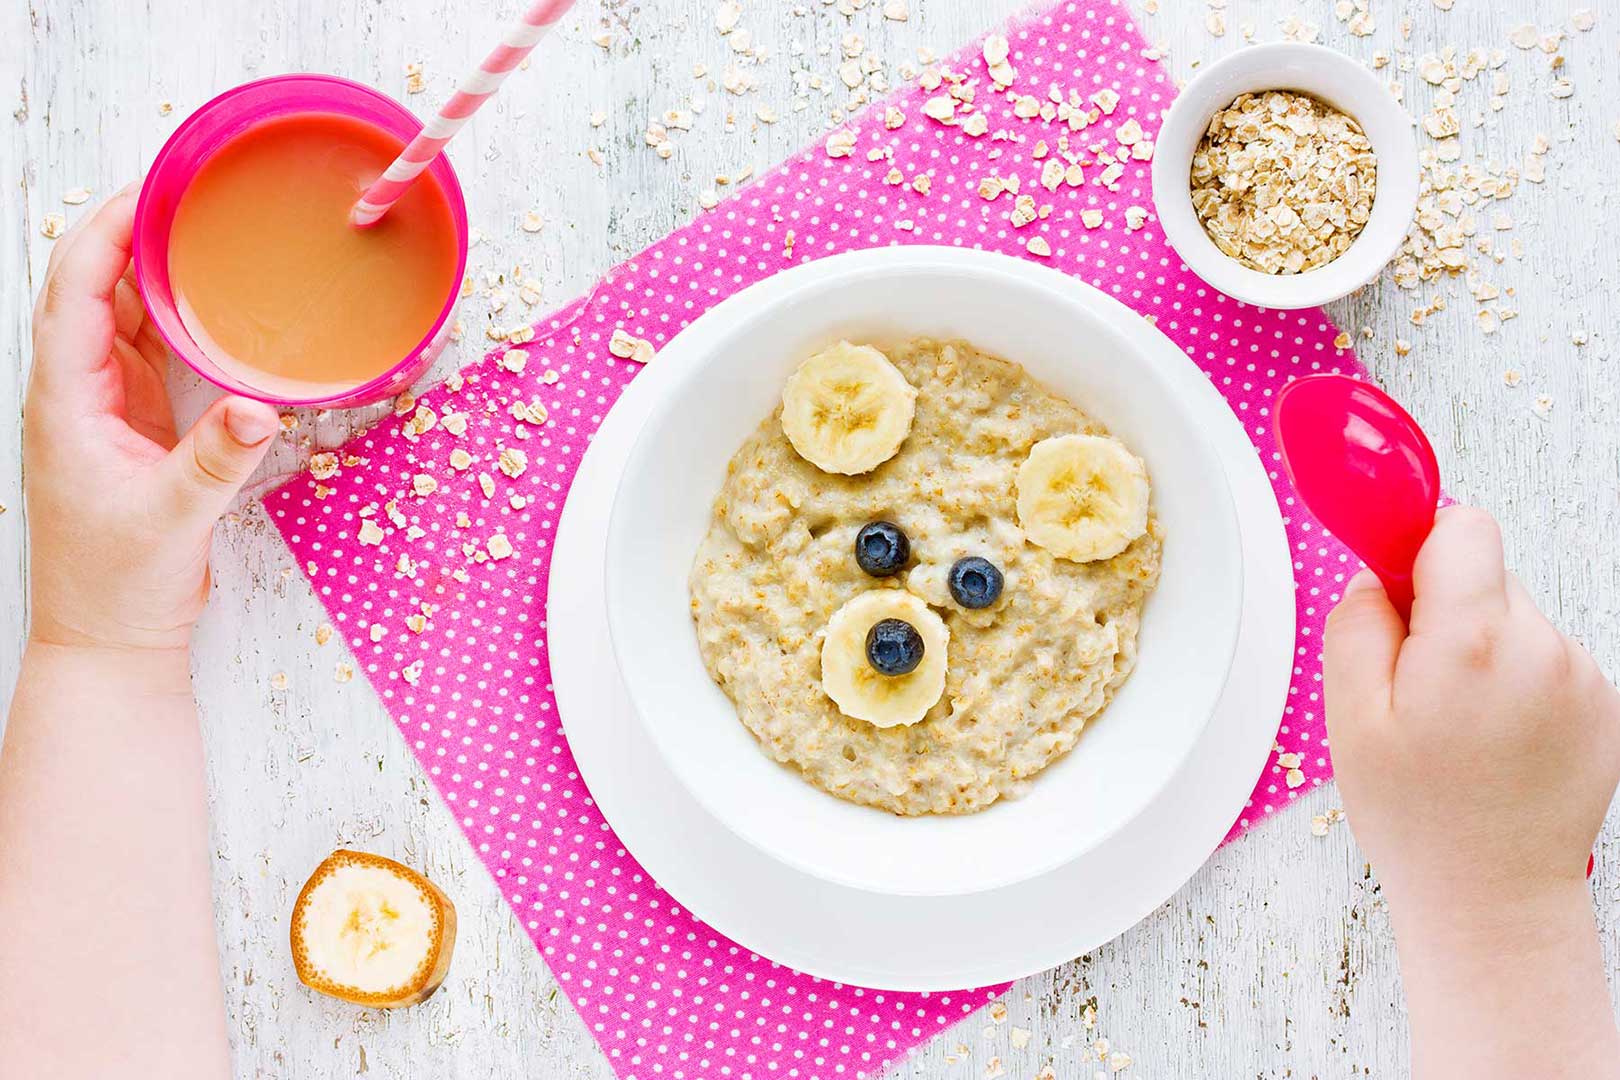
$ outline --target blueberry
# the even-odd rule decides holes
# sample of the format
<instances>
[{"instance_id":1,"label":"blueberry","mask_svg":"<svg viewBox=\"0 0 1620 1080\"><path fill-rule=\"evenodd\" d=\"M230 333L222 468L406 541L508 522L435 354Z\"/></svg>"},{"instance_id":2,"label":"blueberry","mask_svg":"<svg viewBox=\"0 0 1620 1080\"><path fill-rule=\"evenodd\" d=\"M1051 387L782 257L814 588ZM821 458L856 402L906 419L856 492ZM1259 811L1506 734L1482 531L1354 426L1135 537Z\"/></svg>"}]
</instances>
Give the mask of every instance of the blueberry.
<instances>
[{"instance_id":1,"label":"blueberry","mask_svg":"<svg viewBox=\"0 0 1620 1080\"><path fill-rule=\"evenodd\" d=\"M1003 586L1003 575L995 565L985 558L970 555L959 560L952 566L949 576L949 587L953 597L960 606L971 609L982 609L994 604L1001 594Z\"/></svg>"},{"instance_id":2,"label":"blueberry","mask_svg":"<svg viewBox=\"0 0 1620 1080\"><path fill-rule=\"evenodd\" d=\"M898 676L912 673L920 664L924 654L924 644L920 634L910 623L900 619L890 618L877 622L868 632L865 644L867 659L875 671L886 676Z\"/></svg>"},{"instance_id":3,"label":"blueberry","mask_svg":"<svg viewBox=\"0 0 1620 1080\"><path fill-rule=\"evenodd\" d=\"M882 578L894 575L905 567L910 557L910 545L907 536L898 526L886 521L876 521L865 525L858 533L855 544L855 554L860 568L870 576Z\"/></svg>"}]
</instances>

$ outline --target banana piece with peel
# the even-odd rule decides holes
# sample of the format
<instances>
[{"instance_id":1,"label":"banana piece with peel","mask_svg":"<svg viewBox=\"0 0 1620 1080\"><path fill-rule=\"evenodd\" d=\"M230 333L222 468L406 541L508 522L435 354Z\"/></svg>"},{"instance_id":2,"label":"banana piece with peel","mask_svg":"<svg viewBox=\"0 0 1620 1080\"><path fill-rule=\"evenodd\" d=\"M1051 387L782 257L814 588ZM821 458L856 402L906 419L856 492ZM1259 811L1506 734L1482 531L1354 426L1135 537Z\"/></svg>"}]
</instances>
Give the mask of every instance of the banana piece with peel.
<instances>
[{"instance_id":1,"label":"banana piece with peel","mask_svg":"<svg viewBox=\"0 0 1620 1080\"><path fill-rule=\"evenodd\" d=\"M1016 475L1018 521L1028 539L1055 555L1078 563L1113 558L1147 530L1150 490L1145 464L1116 440L1108 437L1076 434L1049 438L1035 444Z\"/></svg>"},{"instance_id":2,"label":"banana piece with peel","mask_svg":"<svg viewBox=\"0 0 1620 1080\"><path fill-rule=\"evenodd\" d=\"M783 431L797 453L826 473L857 476L873 470L896 454L909 433L914 417L917 391L884 354L874 347L842 341L802 361L783 387L781 420Z\"/></svg>"},{"instance_id":3,"label":"banana piece with peel","mask_svg":"<svg viewBox=\"0 0 1620 1080\"><path fill-rule=\"evenodd\" d=\"M944 692L948 667L949 630L943 620L921 598L900 589L879 588L860 593L840 607L827 622L821 653L822 687L844 715L882 727L914 724L922 720ZM872 627L886 619L899 619L911 625L923 640L922 662L912 671L903 675L884 675L873 668L867 657L866 638Z\"/></svg>"},{"instance_id":4,"label":"banana piece with peel","mask_svg":"<svg viewBox=\"0 0 1620 1080\"><path fill-rule=\"evenodd\" d=\"M300 891L290 920L290 938L295 969L300 981L315 990L355 1004L386 1008L406 1006L423 1001L437 989L448 971L456 935L456 912L446 895L422 875L398 862L368 853L337 850L320 864Z\"/></svg>"}]
</instances>

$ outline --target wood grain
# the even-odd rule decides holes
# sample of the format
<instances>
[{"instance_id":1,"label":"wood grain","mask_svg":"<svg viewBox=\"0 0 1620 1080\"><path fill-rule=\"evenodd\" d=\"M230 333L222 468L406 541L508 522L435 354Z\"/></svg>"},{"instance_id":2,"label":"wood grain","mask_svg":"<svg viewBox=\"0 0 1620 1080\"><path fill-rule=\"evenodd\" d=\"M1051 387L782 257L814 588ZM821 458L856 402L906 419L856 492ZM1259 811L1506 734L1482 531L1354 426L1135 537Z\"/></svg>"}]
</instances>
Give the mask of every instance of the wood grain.
<instances>
[{"instance_id":1,"label":"wood grain","mask_svg":"<svg viewBox=\"0 0 1620 1080\"><path fill-rule=\"evenodd\" d=\"M335 683L339 644L314 645L321 610L262 516L250 506L218 530L214 598L197 636L195 683L207 730L217 861L215 889L238 1077L610 1077L610 1071L363 681ZM1424 0L1373 0L1377 33L1352 39L1321 2L1231 0L1226 38L1210 38L1197 0L1160 0L1162 12L1143 21L1179 76L1240 45L1243 22L1269 41L1287 15L1321 22L1325 40L1360 56L1504 46L1514 89L1501 113L1487 110L1485 86L1471 83L1462 97L1467 158L1519 162L1537 131L1552 139L1547 182L1524 185L1509 205L1526 252L1489 271L1521 316L1485 337L1460 286L1422 329L1407 322L1419 298L1384 281L1332 307L1371 367L1432 433L1451 491L1502 516L1512 564L1560 624L1586 641L1610 672L1620 660L1620 597L1612 539L1620 528L1616 276L1620 254L1607 206L1620 166L1613 102L1620 99L1619 19L1611 12L1563 48L1576 95L1554 100L1547 56L1508 48L1507 28L1528 19L1568 27L1562 3L1460 0L1446 13ZM1099 1035L1135 1058L1135 1077L1391 1077L1405 1074L1406 1034L1390 927L1348 828L1313 838L1308 819L1336 801L1330 788L1254 836L1226 848L1163 908L1110 946L1014 988L1005 1025L977 1016L899 1069L903 1077L980 1077L998 1056L1011 1077L1030 1077L1049 1059L1062 1077L1090 1076L1079 1055ZM786 1L747 0L742 24L774 57L757 67L761 91L740 100L717 90L667 162L645 147L644 125L697 90L695 60L719 74L729 59L708 0L610 0L581 6L458 140L452 153L484 242L473 250L477 271L525 265L556 304L579 292L608 267L697 213L696 196L717 174L770 165L819 132L843 88L793 112L793 68L812 70L834 87L839 37L853 28L894 68L923 44L943 52L1020 6L1017 0L913 0L908 22L885 22L873 0L850 21L816 0L798 17ZM62 209L63 192L83 184L104 195L136 176L180 118L215 92L246 79L295 69L341 73L403 96L406 62L422 62L430 89L407 103L424 115L483 54L514 6L427 0L294 0L281 4L36 0L0 6L0 93L9 98L0 239L0 545L0 687L13 684L26 621L19 406L28 363L29 309L51 246L38 232L43 214ZM370 848L417 865L457 899L463 930L450 980L428 1004L396 1014L361 1011L309 995L292 977L284 920L303 877L336 845ZM266 466L261 486L368 422L376 414L306 415ZM1600 918L1610 967L1620 964L1617 831L1610 826L1599 849ZM185 372L171 378L184 420L195 416L211 395ZM485 304L464 306L469 335L443 366L476 356ZM1421 113L1434 91L1398 66L1387 70ZM548 219L539 235L517 229L530 208ZM753 123L756 100L775 108L777 124ZM1095 1000L1097 1028L1086 1029L1082 1009ZM1013 1027L1032 1032L1027 1047L1013 1048ZM1415 342L1409 357L1394 355L1397 336ZM607 50L590 42L602 28L615 34ZM1506 368L1524 372L1522 386L1504 385ZM594 144L607 158L600 169L584 153Z\"/></svg>"}]
</instances>

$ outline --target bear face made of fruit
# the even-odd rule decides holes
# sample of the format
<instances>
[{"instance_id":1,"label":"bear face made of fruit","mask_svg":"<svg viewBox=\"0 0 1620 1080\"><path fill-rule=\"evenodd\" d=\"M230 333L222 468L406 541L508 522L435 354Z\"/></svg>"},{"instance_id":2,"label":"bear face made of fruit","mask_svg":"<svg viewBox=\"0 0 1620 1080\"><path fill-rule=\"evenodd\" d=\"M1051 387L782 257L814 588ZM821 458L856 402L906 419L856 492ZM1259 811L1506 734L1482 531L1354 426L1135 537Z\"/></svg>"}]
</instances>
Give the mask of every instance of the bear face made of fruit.
<instances>
[{"instance_id":1,"label":"bear face made of fruit","mask_svg":"<svg viewBox=\"0 0 1620 1080\"><path fill-rule=\"evenodd\" d=\"M898 525L880 519L860 528L851 556L875 586L844 603L827 622L820 654L822 689L845 716L883 728L921 722L945 691L951 635L943 619L921 598L906 590L877 585L906 568L912 556L910 539ZM1016 475L1016 515L1025 540L1077 564L1115 557L1148 529L1150 488L1144 463L1112 437L1076 433L1049 437L1034 444ZM857 477L873 471L898 453L910 431L918 392L877 347L840 342L802 362L783 387L782 430L798 455L825 473ZM1005 581L999 567L985 557L969 555L954 561L947 579L953 602L970 611L990 607L1000 598Z\"/></svg>"}]
</instances>

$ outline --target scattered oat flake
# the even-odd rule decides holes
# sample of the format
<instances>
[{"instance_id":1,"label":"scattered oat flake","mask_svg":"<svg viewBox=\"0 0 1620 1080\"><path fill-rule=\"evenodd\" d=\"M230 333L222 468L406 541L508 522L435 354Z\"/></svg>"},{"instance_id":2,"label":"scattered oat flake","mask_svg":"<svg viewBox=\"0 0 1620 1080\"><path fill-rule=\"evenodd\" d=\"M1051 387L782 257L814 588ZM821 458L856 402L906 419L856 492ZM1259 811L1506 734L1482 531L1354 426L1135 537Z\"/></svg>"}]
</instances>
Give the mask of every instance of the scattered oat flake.
<instances>
[{"instance_id":1,"label":"scattered oat flake","mask_svg":"<svg viewBox=\"0 0 1620 1080\"><path fill-rule=\"evenodd\" d=\"M1110 1073L1118 1073L1129 1067L1133 1060L1127 1053L1116 1051L1109 1055L1107 1063Z\"/></svg>"},{"instance_id":2,"label":"scattered oat flake","mask_svg":"<svg viewBox=\"0 0 1620 1080\"><path fill-rule=\"evenodd\" d=\"M335 632L334 627L329 623L323 622L316 629L314 635L314 639L317 646L323 646L329 642Z\"/></svg>"},{"instance_id":3,"label":"scattered oat flake","mask_svg":"<svg viewBox=\"0 0 1620 1080\"><path fill-rule=\"evenodd\" d=\"M46 212L41 219L40 233L44 238L53 240L61 236L66 228L66 218L61 212Z\"/></svg>"},{"instance_id":4,"label":"scattered oat flake","mask_svg":"<svg viewBox=\"0 0 1620 1080\"><path fill-rule=\"evenodd\" d=\"M368 633L370 640L374 643L380 643L386 636L386 628L380 623L373 623L370 627Z\"/></svg>"},{"instance_id":5,"label":"scattered oat flake","mask_svg":"<svg viewBox=\"0 0 1620 1080\"><path fill-rule=\"evenodd\" d=\"M611 354L620 358L630 359L637 363L648 364L655 354L654 346L648 341L629 334L621 328L615 328L611 335L608 348Z\"/></svg>"},{"instance_id":6,"label":"scattered oat flake","mask_svg":"<svg viewBox=\"0 0 1620 1080\"><path fill-rule=\"evenodd\" d=\"M510 557L515 551L504 533L495 533L489 537L486 546L490 558L497 561Z\"/></svg>"},{"instance_id":7,"label":"scattered oat flake","mask_svg":"<svg viewBox=\"0 0 1620 1080\"><path fill-rule=\"evenodd\" d=\"M852 156L855 140L855 134L851 129L841 128L829 134L825 144L826 155L831 158L840 158Z\"/></svg>"},{"instance_id":8,"label":"scattered oat flake","mask_svg":"<svg viewBox=\"0 0 1620 1080\"><path fill-rule=\"evenodd\" d=\"M1305 783L1306 778L1303 771L1297 768L1291 768L1285 774L1285 782L1288 788L1293 789L1300 787Z\"/></svg>"},{"instance_id":9,"label":"scattered oat flake","mask_svg":"<svg viewBox=\"0 0 1620 1080\"><path fill-rule=\"evenodd\" d=\"M540 214L535 211L531 210L525 213L521 221L520 226L523 231L529 233L538 233L543 228L544 222Z\"/></svg>"},{"instance_id":10,"label":"scattered oat flake","mask_svg":"<svg viewBox=\"0 0 1620 1080\"><path fill-rule=\"evenodd\" d=\"M957 103L957 99L949 94L940 94L930 98L925 102L922 110L926 116L942 123L948 123L954 120Z\"/></svg>"},{"instance_id":11,"label":"scattered oat flake","mask_svg":"<svg viewBox=\"0 0 1620 1080\"><path fill-rule=\"evenodd\" d=\"M1008 1008L1004 1001L997 1000L991 1003L987 1010L987 1014L994 1024L1001 1024L1006 1022L1008 1018Z\"/></svg>"},{"instance_id":12,"label":"scattered oat flake","mask_svg":"<svg viewBox=\"0 0 1620 1080\"><path fill-rule=\"evenodd\" d=\"M65 192L62 196L62 202L67 205L77 206L88 202L92 195L91 189L83 187L78 187Z\"/></svg>"},{"instance_id":13,"label":"scattered oat flake","mask_svg":"<svg viewBox=\"0 0 1620 1080\"><path fill-rule=\"evenodd\" d=\"M1104 220L1104 214L1100 209L1092 208L1081 211L1081 219L1084 226L1089 229L1094 229L1101 226Z\"/></svg>"},{"instance_id":14,"label":"scattered oat flake","mask_svg":"<svg viewBox=\"0 0 1620 1080\"><path fill-rule=\"evenodd\" d=\"M1570 18L1571 24L1575 30L1583 33L1593 29L1597 20L1597 12L1591 9L1581 8L1572 12Z\"/></svg>"},{"instance_id":15,"label":"scattered oat flake","mask_svg":"<svg viewBox=\"0 0 1620 1080\"><path fill-rule=\"evenodd\" d=\"M509 447L501 449L497 464L501 472L510 478L516 479L526 470L528 461L526 453L520 449Z\"/></svg>"},{"instance_id":16,"label":"scattered oat flake","mask_svg":"<svg viewBox=\"0 0 1620 1080\"><path fill-rule=\"evenodd\" d=\"M336 682L340 684L345 684L349 682L353 679L355 672L353 665L346 661L339 661L335 667L334 677Z\"/></svg>"},{"instance_id":17,"label":"scattered oat flake","mask_svg":"<svg viewBox=\"0 0 1620 1080\"><path fill-rule=\"evenodd\" d=\"M157 110L160 116L167 116L171 114L173 110L172 102L164 100L158 103Z\"/></svg>"},{"instance_id":18,"label":"scattered oat flake","mask_svg":"<svg viewBox=\"0 0 1620 1080\"><path fill-rule=\"evenodd\" d=\"M1038 257L1049 257L1052 252L1050 245L1044 237L1038 235L1030 238L1026 245L1026 249L1029 253Z\"/></svg>"},{"instance_id":19,"label":"scattered oat flake","mask_svg":"<svg viewBox=\"0 0 1620 1080\"><path fill-rule=\"evenodd\" d=\"M273 690L280 691L287 690L289 683L288 675L284 672L276 672L270 676L270 685Z\"/></svg>"},{"instance_id":20,"label":"scattered oat flake","mask_svg":"<svg viewBox=\"0 0 1620 1080\"><path fill-rule=\"evenodd\" d=\"M990 1058L985 1067L983 1073L985 1080L996 1080L1007 1075L1001 1058L997 1056Z\"/></svg>"},{"instance_id":21,"label":"scattered oat flake","mask_svg":"<svg viewBox=\"0 0 1620 1080\"><path fill-rule=\"evenodd\" d=\"M1032 1034L1030 1030L1015 1026L1009 1030L1009 1041L1011 1046L1015 1049L1021 1049L1028 1045Z\"/></svg>"},{"instance_id":22,"label":"scattered oat flake","mask_svg":"<svg viewBox=\"0 0 1620 1080\"><path fill-rule=\"evenodd\" d=\"M1136 231L1142 228L1149 214L1145 208L1133 205L1126 208L1125 219L1127 231Z\"/></svg>"},{"instance_id":23,"label":"scattered oat flake","mask_svg":"<svg viewBox=\"0 0 1620 1080\"><path fill-rule=\"evenodd\" d=\"M423 65L419 63L411 63L406 65L405 71L406 75L406 90L408 94L417 94L423 92L426 88L426 82L424 74Z\"/></svg>"},{"instance_id":24,"label":"scattered oat flake","mask_svg":"<svg viewBox=\"0 0 1620 1080\"><path fill-rule=\"evenodd\" d=\"M1534 411L1539 415L1545 418L1549 415L1553 405L1553 398L1549 395L1544 394L1537 397L1533 404Z\"/></svg>"},{"instance_id":25,"label":"scattered oat flake","mask_svg":"<svg viewBox=\"0 0 1620 1080\"><path fill-rule=\"evenodd\" d=\"M362 520L358 533L358 540L360 544L368 546L379 546L383 541L385 534L383 529L378 525L374 519L367 518Z\"/></svg>"},{"instance_id":26,"label":"scattered oat flake","mask_svg":"<svg viewBox=\"0 0 1620 1080\"><path fill-rule=\"evenodd\" d=\"M338 455L334 452L321 452L312 455L309 465L311 476L317 480L329 479L339 471L339 462Z\"/></svg>"}]
</instances>

